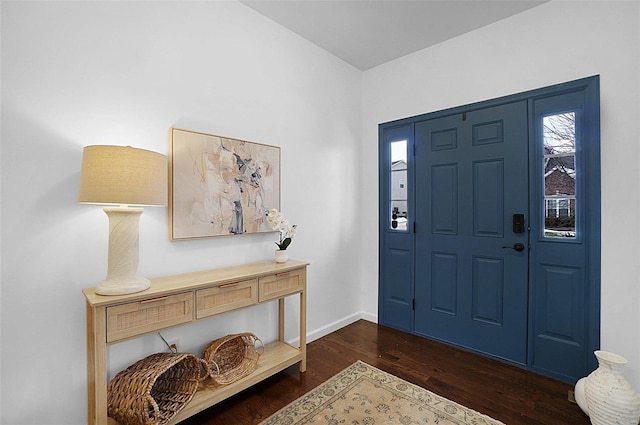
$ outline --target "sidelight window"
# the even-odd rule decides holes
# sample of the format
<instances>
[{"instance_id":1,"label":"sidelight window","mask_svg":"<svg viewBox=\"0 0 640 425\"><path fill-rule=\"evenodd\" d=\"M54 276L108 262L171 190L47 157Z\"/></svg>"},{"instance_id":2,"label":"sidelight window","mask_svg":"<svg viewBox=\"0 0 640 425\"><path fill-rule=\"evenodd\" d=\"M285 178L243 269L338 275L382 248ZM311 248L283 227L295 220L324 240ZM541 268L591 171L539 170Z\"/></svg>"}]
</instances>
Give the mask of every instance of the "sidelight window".
<instances>
[{"instance_id":1,"label":"sidelight window","mask_svg":"<svg viewBox=\"0 0 640 425\"><path fill-rule=\"evenodd\" d=\"M390 143L391 155L390 174L391 172L390 209L390 227L394 230L407 230L408 210L407 183L407 140L395 141Z\"/></svg>"},{"instance_id":2,"label":"sidelight window","mask_svg":"<svg viewBox=\"0 0 640 425\"><path fill-rule=\"evenodd\" d=\"M576 172L576 116L575 112L567 112L546 116L542 118L543 133L544 200L542 204L544 209L544 236L552 238L576 238Z\"/></svg>"}]
</instances>

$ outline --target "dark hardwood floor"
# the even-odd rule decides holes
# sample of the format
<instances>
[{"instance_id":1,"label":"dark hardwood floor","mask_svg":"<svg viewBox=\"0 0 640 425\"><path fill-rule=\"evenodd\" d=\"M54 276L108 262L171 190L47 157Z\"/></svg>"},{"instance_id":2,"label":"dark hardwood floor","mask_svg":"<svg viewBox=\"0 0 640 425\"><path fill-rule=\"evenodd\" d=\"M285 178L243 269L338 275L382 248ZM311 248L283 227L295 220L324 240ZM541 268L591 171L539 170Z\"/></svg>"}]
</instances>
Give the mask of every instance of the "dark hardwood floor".
<instances>
[{"instance_id":1,"label":"dark hardwood floor","mask_svg":"<svg viewBox=\"0 0 640 425\"><path fill-rule=\"evenodd\" d=\"M302 395L319 385L357 360L361 360L371 365L503 422L508 425L527 424L545 425L562 424L590 424L589 420L577 405L568 401L568 392L572 386L521 369L440 343L361 320L308 344L308 364L306 373L300 374L296 365L237 395L183 422L183 425L241 424L246 425L257 424Z\"/></svg>"}]
</instances>

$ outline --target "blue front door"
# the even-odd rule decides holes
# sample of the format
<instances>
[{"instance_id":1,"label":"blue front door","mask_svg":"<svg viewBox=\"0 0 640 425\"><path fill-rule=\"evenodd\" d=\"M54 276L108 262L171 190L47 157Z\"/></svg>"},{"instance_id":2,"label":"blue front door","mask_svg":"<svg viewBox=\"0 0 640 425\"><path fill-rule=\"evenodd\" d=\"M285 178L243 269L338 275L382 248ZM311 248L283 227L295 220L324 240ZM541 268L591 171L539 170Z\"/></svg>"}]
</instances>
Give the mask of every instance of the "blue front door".
<instances>
[{"instance_id":1,"label":"blue front door","mask_svg":"<svg viewBox=\"0 0 640 425\"><path fill-rule=\"evenodd\" d=\"M385 171L380 173L381 212L379 233L381 238L380 271L381 279L385 284L379 286L379 322L409 332L413 331L414 267L414 241L413 224L414 220L413 171L413 142L414 128L413 124L402 124L397 126L387 126L380 131L380 154L381 168Z\"/></svg>"},{"instance_id":2,"label":"blue front door","mask_svg":"<svg viewBox=\"0 0 640 425\"><path fill-rule=\"evenodd\" d=\"M527 352L528 253L528 144L526 100L512 103L426 120L415 124L415 162L416 220L420 228L415 237L416 251L415 278L415 332L525 365Z\"/></svg>"},{"instance_id":3,"label":"blue front door","mask_svg":"<svg viewBox=\"0 0 640 425\"><path fill-rule=\"evenodd\" d=\"M530 194L532 230L531 235L530 274L530 336L529 364L532 369L547 375L570 382L586 375L598 365L592 351L599 348L600 312L600 159L598 78L590 78L566 84L557 89L541 93L529 101L531 138L530 151Z\"/></svg>"},{"instance_id":4,"label":"blue front door","mask_svg":"<svg viewBox=\"0 0 640 425\"><path fill-rule=\"evenodd\" d=\"M500 98L380 124L380 226L379 323L483 353L568 382L574 382L598 366L592 353L600 346L600 231L599 80L596 76Z\"/></svg>"}]
</instances>

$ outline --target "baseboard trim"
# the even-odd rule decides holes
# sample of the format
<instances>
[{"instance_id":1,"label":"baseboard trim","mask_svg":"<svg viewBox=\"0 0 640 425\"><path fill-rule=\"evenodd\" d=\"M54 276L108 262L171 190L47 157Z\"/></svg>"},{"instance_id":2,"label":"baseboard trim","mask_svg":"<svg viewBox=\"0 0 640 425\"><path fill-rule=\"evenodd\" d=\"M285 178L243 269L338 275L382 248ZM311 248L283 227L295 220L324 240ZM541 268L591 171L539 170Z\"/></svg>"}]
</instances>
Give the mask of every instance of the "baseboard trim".
<instances>
[{"instance_id":1,"label":"baseboard trim","mask_svg":"<svg viewBox=\"0 0 640 425\"><path fill-rule=\"evenodd\" d=\"M367 312L361 311L358 312L311 331L307 331L307 343L311 342L357 321L363 319L377 324L377 315ZM295 346L299 345L300 338L298 337L287 341L290 344Z\"/></svg>"}]
</instances>

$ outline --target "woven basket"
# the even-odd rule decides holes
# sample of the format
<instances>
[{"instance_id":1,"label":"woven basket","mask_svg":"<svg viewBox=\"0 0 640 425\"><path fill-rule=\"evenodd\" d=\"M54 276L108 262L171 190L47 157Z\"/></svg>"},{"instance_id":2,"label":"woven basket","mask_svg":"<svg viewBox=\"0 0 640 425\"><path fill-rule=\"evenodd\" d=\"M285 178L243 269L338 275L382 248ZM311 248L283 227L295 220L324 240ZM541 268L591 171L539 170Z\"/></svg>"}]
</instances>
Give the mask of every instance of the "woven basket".
<instances>
[{"instance_id":1,"label":"woven basket","mask_svg":"<svg viewBox=\"0 0 640 425\"><path fill-rule=\"evenodd\" d=\"M251 373L256 369L259 357L264 351L264 346L262 342L258 337L251 333L242 333L229 335L211 342L204 349L202 355L202 359L207 363L209 375L216 383L224 385L234 382ZM260 342L262 350L258 351L255 346L256 342Z\"/></svg>"},{"instance_id":2,"label":"woven basket","mask_svg":"<svg viewBox=\"0 0 640 425\"><path fill-rule=\"evenodd\" d=\"M202 378L200 374L203 363L196 355L185 353L158 353L149 356L139 361L120 372L109 382L107 389L108 416L125 425L161 425L166 423L178 413L193 397ZM207 368L204 364L207 374Z\"/></svg>"}]
</instances>

